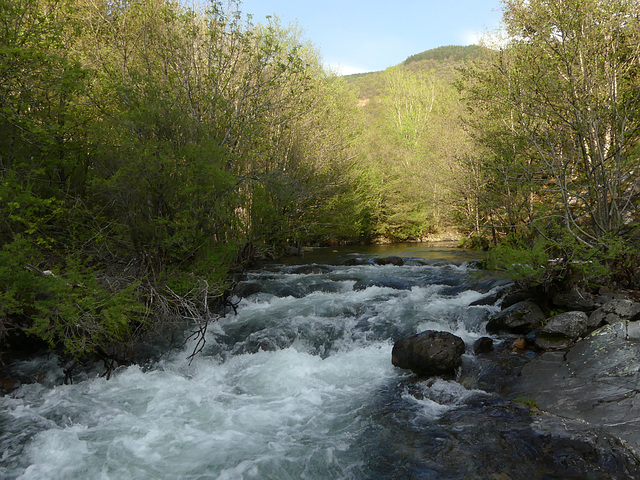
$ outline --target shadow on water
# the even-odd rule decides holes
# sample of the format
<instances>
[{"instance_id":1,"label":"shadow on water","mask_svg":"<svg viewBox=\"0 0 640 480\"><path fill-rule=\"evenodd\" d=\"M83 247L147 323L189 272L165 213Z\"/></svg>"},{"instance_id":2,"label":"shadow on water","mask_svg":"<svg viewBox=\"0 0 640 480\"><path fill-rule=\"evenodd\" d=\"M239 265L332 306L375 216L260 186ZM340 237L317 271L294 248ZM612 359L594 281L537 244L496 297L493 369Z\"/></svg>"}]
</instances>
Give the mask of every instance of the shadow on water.
<instances>
[{"instance_id":1,"label":"shadow on water","mask_svg":"<svg viewBox=\"0 0 640 480\"><path fill-rule=\"evenodd\" d=\"M398 256L404 259L420 259L430 262L461 262L481 259L482 254L476 251L457 248L458 242L444 241L443 242L386 244L362 246L322 247L306 250L302 256L284 258L281 262L290 265L294 265L314 263L335 265L341 263L347 259L357 257L369 258L391 256Z\"/></svg>"}]
</instances>

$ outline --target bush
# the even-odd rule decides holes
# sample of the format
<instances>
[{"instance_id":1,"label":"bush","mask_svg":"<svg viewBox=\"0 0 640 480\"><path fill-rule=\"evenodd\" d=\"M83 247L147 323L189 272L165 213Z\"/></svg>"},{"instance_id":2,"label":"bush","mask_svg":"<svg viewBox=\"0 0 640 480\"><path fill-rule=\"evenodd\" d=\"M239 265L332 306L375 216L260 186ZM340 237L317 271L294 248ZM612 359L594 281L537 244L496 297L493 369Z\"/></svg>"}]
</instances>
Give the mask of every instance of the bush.
<instances>
[{"instance_id":1,"label":"bush","mask_svg":"<svg viewBox=\"0 0 640 480\"><path fill-rule=\"evenodd\" d=\"M639 247L632 242L620 236L612 236L604 240L599 247L590 247L579 241L567 231L558 230L553 232L547 232L534 240L528 240L521 238L509 237L502 243L490 249L485 258L486 268L504 271L521 285L529 287L541 286L547 289L551 284L559 287L579 284L586 288L596 290L602 286L615 283L627 287L637 286L637 274L640 254Z\"/></svg>"},{"instance_id":2,"label":"bush","mask_svg":"<svg viewBox=\"0 0 640 480\"><path fill-rule=\"evenodd\" d=\"M19 235L12 243L6 244L0 252L0 299L3 317L14 327L43 340L51 347L63 347L66 352L77 357L109 349L113 345L127 341L134 325L145 323L147 316L147 310L137 291L138 283L132 283L123 288L113 288L99 282L95 273L87 264L73 257L66 258L55 271L41 270L37 267L38 253L27 240Z\"/></svg>"}]
</instances>

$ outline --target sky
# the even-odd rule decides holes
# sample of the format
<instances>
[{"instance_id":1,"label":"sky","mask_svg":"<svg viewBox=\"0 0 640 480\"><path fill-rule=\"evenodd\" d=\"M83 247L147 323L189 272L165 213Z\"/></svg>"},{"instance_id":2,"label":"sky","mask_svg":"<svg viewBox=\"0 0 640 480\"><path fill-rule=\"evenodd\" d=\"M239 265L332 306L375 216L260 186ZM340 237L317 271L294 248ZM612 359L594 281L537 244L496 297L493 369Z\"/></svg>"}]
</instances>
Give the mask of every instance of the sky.
<instances>
[{"instance_id":1,"label":"sky","mask_svg":"<svg viewBox=\"0 0 640 480\"><path fill-rule=\"evenodd\" d=\"M502 17L500 0L385 0L242 0L241 10L245 13L252 14L254 22L263 21L267 15L277 15L285 26L295 23L302 28L304 38L311 41L321 53L326 66L343 75L383 70L400 63L410 56L430 49L448 45L468 45L476 43L480 36L496 29Z\"/></svg>"}]
</instances>

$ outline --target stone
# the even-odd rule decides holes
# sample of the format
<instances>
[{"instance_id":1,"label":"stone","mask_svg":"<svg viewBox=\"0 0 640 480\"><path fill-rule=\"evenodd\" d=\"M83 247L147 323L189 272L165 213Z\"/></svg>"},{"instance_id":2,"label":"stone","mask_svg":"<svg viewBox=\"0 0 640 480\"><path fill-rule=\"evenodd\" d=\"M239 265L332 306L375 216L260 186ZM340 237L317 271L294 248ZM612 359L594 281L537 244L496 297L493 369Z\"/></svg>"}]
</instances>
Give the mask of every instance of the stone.
<instances>
[{"instance_id":1,"label":"stone","mask_svg":"<svg viewBox=\"0 0 640 480\"><path fill-rule=\"evenodd\" d=\"M486 353L490 353L493 349L493 340L489 337L480 337L473 345L473 351L475 355Z\"/></svg>"},{"instance_id":2,"label":"stone","mask_svg":"<svg viewBox=\"0 0 640 480\"><path fill-rule=\"evenodd\" d=\"M633 338L640 336L640 329L631 328L627 333L624 321L603 326L575 344L566 352L545 352L524 366L518 378L520 383L515 387L514 396L534 397L542 410L567 418L577 418L596 426L601 426L629 443L636 450L640 449L640 417L637 413L640 409L640 395L638 389L640 382L640 342ZM629 327L640 326L639 322L630 322ZM625 339L628 333L630 340Z\"/></svg>"},{"instance_id":3,"label":"stone","mask_svg":"<svg viewBox=\"0 0 640 480\"><path fill-rule=\"evenodd\" d=\"M573 340L577 339L585 334L589 331L588 324L588 315L582 311L574 311L570 312L565 312L550 318L546 322L540 329L541 333L549 335L556 335L566 337Z\"/></svg>"},{"instance_id":4,"label":"stone","mask_svg":"<svg viewBox=\"0 0 640 480\"><path fill-rule=\"evenodd\" d=\"M484 306L493 305L497 302L498 298L498 294L497 293L493 293L482 297L481 298L470 303L469 306Z\"/></svg>"},{"instance_id":5,"label":"stone","mask_svg":"<svg viewBox=\"0 0 640 480\"><path fill-rule=\"evenodd\" d=\"M592 313L588 319L588 325L591 330L607 324L613 324L625 321L636 321L640 316L640 303L629 300L614 299L606 303Z\"/></svg>"},{"instance_id":6,"label":"stone","mask_svg":"<svg viewBox=\"0 0 640 480\"><path fill-rule=\"evenodd\" d=\"M589 294L575 289L568 292L562 292L555 295L552 300L553 304L558 307L568 310L577 311L590 311L594 310L596 306L593 297Z\"/></svg>"},{"instance_id":7,"label":"stone","mask_svg":"<svg viewBox=\"0 0 640 480\"><path fill-rule=\"evenodd\" d=\"M534 342L535 347L538 349L547 351L548 350L563 350L571 346L575 342L570 338L565 336L559 335L551 335L542 333L537 335Z\"/></svg>"},{"instance_id":8,"label":"stone","mask_svg":"<svg viewBox=\"0 0 640 480\"><path fill-rule=\"evenodd\" d=\"M465 351L465 345L462 339L450 333L431 330L427 330L416 335L402 339L396 342L392 350L392 364L400 368L408 369L421 376L454 375L456 369L462 365L462 356Z\"/></svg>"},{"instance_id":9,"label":"stone","mask_svg":"<svg viewBox=\"0 0 640 480\"><path fill-rule=\"evenodd\" d=\"M329 273L332 271L330 267L324 265L312 264L307 265L302 265L293 269L292 272L294 274L307 275L316 274L314 275L320 274L324 274Z\"/></svg>"},{"instance_id":10,"label":"stone","mask_svg":"<svg viewBox=\"0 0 640 480\"><path fill-rule=\"evenodd\" d=\"M386 265L403 266L404 262L402 258L397 256L391 256L387 257L383 257L374 259L374 263L377 265Z\"/></svg>"},{"instance_id":11,"label":"stone","mask_svg":"<svg viewBox=\"0 0 640 480\"><path fill-rule=\"evenodd\" d=\"M521 291L511 293L507 294L503 299L501 305L503 310L509 308L517 303L529 300L531 296L527 292Z\"/></svg>"},{"instance_id":12,"label":"stone","mask_svg":"<svg viewBox=\"0 0 640 480\"><path fill-rule=\"evenodd\" d=\"M365 265L369 262L364 258L358 257L352 257L354 258L349 258L343 261L341 265L348 266L356 266Z\"/></svg>"},{"instance_id":13,"label":"stone","mask_svg":"<svg viewBox=\"0 0 640 480\"><path fill-rule=\"evenodd\" d=\"M391 288L397 290L411 290L412 286L411 284L405 281L400 280L391 278L374 278L376 279L362 280L358 281L354 284L353 289L355 291L361 291L371 287Z\"/></svg>"},{"instance_id":14,"label":"stone","mask_svg":"<svg viewBox=\"0 0 640 480\"><path fill-rule=\"evenodd\" d=\"M496 333L501 331L505 331L515 333L527 333L533 329L533 326L545 319L545 315L537 304L530 301L523 301L515 304L499 313L488 322L486 328L487 332L492 333Z\"/></svg>"},{"instance_id":15,"label":"stone","mask_svg":"<svg viewBox=\"0 0 640 480\"><path fill-rule=\"evenodd\" d=\"M613 300L624 300L628 299L628 295L621 293L616 293L608 292L606 293L601 293L593 297L597 308Z\"/></svg>"}]
</instances>

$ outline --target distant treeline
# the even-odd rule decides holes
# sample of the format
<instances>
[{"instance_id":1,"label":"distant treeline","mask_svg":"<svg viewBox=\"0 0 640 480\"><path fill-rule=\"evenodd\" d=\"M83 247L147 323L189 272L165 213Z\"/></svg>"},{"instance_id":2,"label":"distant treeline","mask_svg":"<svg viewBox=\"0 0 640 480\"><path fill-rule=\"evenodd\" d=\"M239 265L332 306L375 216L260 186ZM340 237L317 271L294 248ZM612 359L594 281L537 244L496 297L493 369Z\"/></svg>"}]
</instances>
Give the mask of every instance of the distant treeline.
<instances>
[{"instance_id":1,"label":"distant treeline","mask_svg":"<svg viewBox=\"0 0 640 480\"><path fill-rule=\"evenodd\" d=\"M454 45L440 47L417 54L409 56L403 63L403 65L408 65L415 62L433 60L441 62L449 61L454 62L464 62L476 59L486 54L486 48L478 45L464 46L452 46Z\"/></svg>"}]
</instances>

